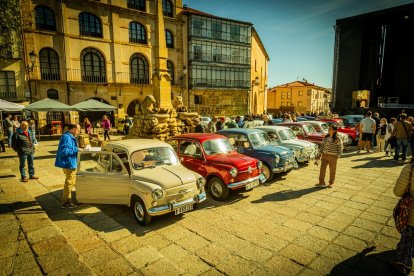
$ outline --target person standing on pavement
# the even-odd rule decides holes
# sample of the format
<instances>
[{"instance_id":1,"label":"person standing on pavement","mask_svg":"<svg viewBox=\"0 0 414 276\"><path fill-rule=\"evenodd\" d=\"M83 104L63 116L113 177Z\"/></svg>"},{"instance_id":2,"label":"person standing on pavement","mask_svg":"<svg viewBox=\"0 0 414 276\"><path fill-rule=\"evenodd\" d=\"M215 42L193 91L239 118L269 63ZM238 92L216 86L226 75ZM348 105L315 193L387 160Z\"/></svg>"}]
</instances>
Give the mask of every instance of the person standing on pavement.
<instances>
[{"instance_id":1,"label":"person standing on pavement","mask_svg":"<svg viewBox=\"0 0 414 276\"><path fill-rule=\"evenodd\" d=\"M372 118L373 118L376 124L376 129L373 136L372 143L372 147L377 147L378 145L377 137L381 122L379 116L380 115L376 112L375 112Z\"/></svg>"},{"instance_id":2,"label":"person standing on pavement","mask_svg":"<svg viewBox=\"0 0 414 276\"><path fill-rule=\"evenodd\" d=\"M34 162L34 154L35 150L31 132L29 129L29 125L27 121L23 121L20 126L13 135L12 140L12 148L17 152L19 159L19 168L21 176L21 182L28 182L28 178L26 176L25 168L26 160L28 165L29 179L39 179L35 175Z\"/></svg>"},{"instance_id":3,"label":"person standing on pavement","mask_svg":"<svg viewBox=\"0 0 414 276\"><path fill-rule=\"evenodd\" d=\"M361 145L358 149L357 153L359 153L361 149L364 149L366 145L366 149L369 154L370 152L372 139L376 131L376 124L375 120L371 118L372 116L372 112L368 111L366 116L360 123L360 131L362 134L362 141Z\"/></svg>"},{"instance_id":4,"label":"person standing on pavement","mask_svg":"<svg viewBox=\"0 0 414 276\"><path fill-rule=\"evenodd\" d=\"M386 130L388 125L387 120L386 118L382 118L380 121L380 123L377 135L377 152L381 152L385 151L385 140Z\"/></svg>"},{"instance_id":5,"label":"person standing on pavement","mask_svg":"<svg viewBox=\"0 0 414 276\"><path fill-rule=\"evenodd\" d=\"M401 237L396 249L396 260L393 264L394 269L401 275L409 275L412 268L412 261L414 250L414 204L411 204L408 211L408 221L406 226L401 232ZM403 197L405 193L409 190L410 194L414 196L414 187L413 160L411 160L411 164L406 165L402 170L397 180L393 191L395 195L399 197Z\"/></svg>"},{"instance_id":6,"label":"person standing on pavement","mask_svg":"<svg viewBox=\"0 0 414 276\"><path fill-rule=\"evenodd\" d=\"M400 150L401 146L402 156L403 163L406 159L409 139L411 135L412 131L412 125L408 122L406 121L407 115L405 114L401 114L400 119L396 124L393 134L395 136L396 140L396 146L395 150L394 161L398 162Z\"/></svg>"},{"instance_id":7,"label":"person standing on pavement","mask_svg":"<svg viewBox=\"0 0 414 276\"><path fill-rule=\"evenodd\" d=\"M111 128L111 123L106 114L105 116L104 114L102 122L102 127L104 131L104 140L105 142L107 137L109 142L110 141L110 137L109 133Z\"/></svg>"},{"instance_id":8,"label":"person standing on pavement","mask_svg":"<svg viewBox=\"0 0 414 276\"><path fill-rule=\"evenodd\" d=\"M390 149L389 151L389 149L393 148L393 145L390 145L389 147L389 142L388 140L392 137L394 129L397 119L393 117L393 118L390 119L390 123L387 125L385 139L385 146L384 144L386 154L384 155L389 156Z\"/></svg>"},{"instance_id":9,"label":"person standing on pavement","mask_svg":"<svg viewBox=\"0 0 414 276\"><path fill-rule=\"evenodd\" d=\"M13 122L12 121L12 115L10 114L8 114L5 120L5 126L7 129L8 140L8 144L9 148L11 147L12 143L12 136L14 132Z\"/></svg>"},{"instance_id":10,"label":"person standing on pavement","mask_svg":"<svg viewBox=\"0 0 414 276\"><path fill-rule=\"evenodd\" d=\"M216 126L218 119L218 117L217 116L213 116L212 120L208 123L206 132L209 133L215 133L217 130Z\"/></svg>"},{"instance_id":11,"label":"person standing on pavement","mask_svg":"<svg viewBox=\"0 0 414 276\"><path fill-rule=\"evenodd\" d=\"M128 115L125 115L124 126L124 134L127 135L129 134L130 127L131 127L133 123L131 119L130 119Z\"/></svg>"},{"instance_id":12,"label":"person standing on pavement","mask_svg":"<svg viewBox=\"0 0 414 276\"><path fill-rule=\"evenodd\" d=\"M193 119L193 120L195 127L194 132L197 133L205 133L205 128L201 123L199 118L197 118Z\"/></svg>"},{"instance_id":13,"label":"person standing on pavement","mask_svg":"<svg viewBox=\"0 0 414 276\"><path fill-rule=\"evenodd\" d=\"M217 121L216 126L216 131L219 131L224 129L224 125L225 119L224 117L219 117L221 118Z\"/></svg>"},{"instance_id":14,"label":"person standing on pavement","mask_svg":"<svg viewBox=\"0 0 414 276\"><path fill-rule=\"evenodd\" d=\"M70 124L67 131L63 134L59 142L58 151L56 155L55 166L63 169L65 176L65 180L62 199L62 208L72 208L76 207L76 204L72 202L71 193L75 185L76 180L77 162L77 156L79 150L77 144L77 137L80 132L80 124Z\"/></svg>"},{"instance_id":15,"label":"person standing on pavement","mask_svg":"<svg viewBox=\"0 0 414 276\"><path fill-rule=\"evenodd\" d=\"M13 121L12 119L13 127L13 132L16 132L19 127L20 129L20 123L18 119L18 116L16 115L14 116L13 117Z\"/></svg>"},{"instance_id":16,"label":"person standing on pavement","mask_svg":"<svg viewBox=\"0 0 414 276\"><path fill-rule=\"evenodd\" d=\"M409 139L409 143L411 150L411 155L413 160L414 156L414 117L410 116L407 119L408 122L411 123L412 129L411 135Z\"/></svg>"},{"instance_id":17,"label":"person standing on pavement","mask_svg":"<svg viewBox=\"0 0 414 276\"><path fill-rule=\"evenodd\" d=\"M326 186L325 181L326 170L329 164L330 175L328 188L332 188L334 184L336 172L337 162L338 158L341 156L343 149L342 143L337 134L337 126L331 125L329 128L329 134L325 136L324 140L322 142L321 146L319 159L321 159L321 165L320 169L319 182L316 186Z\"/></svg>"}]
</instances>

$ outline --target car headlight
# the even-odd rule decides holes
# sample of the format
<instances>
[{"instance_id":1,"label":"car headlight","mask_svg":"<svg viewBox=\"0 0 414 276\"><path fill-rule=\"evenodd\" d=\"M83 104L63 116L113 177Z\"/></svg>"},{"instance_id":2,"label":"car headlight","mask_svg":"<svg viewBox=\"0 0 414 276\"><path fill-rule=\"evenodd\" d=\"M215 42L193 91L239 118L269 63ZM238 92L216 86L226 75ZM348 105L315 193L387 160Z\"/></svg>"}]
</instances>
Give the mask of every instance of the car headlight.
<instances>
[{"instance_id":1,"label":"car headlight","mask_svg":"<svg viewBox=\"0 0 414 276\"><path fill-rule=\"evenodd\" d=\"M163 190L159 189L154 189L156 190L152 191L152 197L156 200L158 200L162 198L163 196Z\"/></svg>"},{"instance_id":2,"label":"car headlight","mask_svg":"<svg viewBox=\"0 0 414 276\"><path fill-rule=\"evenodd\" d=\"M279 163L280 159L279 155L276 155L275 158L275 162L278 163Z\"/></svg>"},{"instance_id":3,"label":"car headlight","mask_svg":"<svg viewBox=\"0 0 414 276\"><path fill-rule=\"evenodd\" d=\"M263 164L261 161L258 161L257 164L257 168L260 169L262 168Z\"/></svg>"},{"instance_id":4,"label":"car headlight","mask_svg":"<svg viewBox=\"0 0 414 276\"><path fill-rule=\"evenodd\" d=\"M201 177L197 179L196 183L198 188L201 189L206 183L206 181L204 177Z\"/></svg>"},{"instance_id":5,"label":"car headlight","mask_svg":"<svg viewBox=\"0 0 414 276\"><path fill-rule=\"evenodd\" d=\"M232 177L236 177L238 173L238 170L236 168L232 168L229 173L230 173Z\"/></svg>"}]
</instances>

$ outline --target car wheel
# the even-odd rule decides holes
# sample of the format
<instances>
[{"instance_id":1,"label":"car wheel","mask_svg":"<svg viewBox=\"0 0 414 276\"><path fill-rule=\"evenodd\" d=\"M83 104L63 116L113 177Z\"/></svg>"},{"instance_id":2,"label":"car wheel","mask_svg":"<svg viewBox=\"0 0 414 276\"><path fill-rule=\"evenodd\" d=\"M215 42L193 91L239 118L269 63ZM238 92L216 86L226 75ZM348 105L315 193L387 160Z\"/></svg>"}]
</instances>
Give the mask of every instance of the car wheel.
<instances>
[{"instance_id":1,"label":"car wheel","mask_svg":"<svg viewBox=\"0 0 414 276\"><path fill-rule=\"evenodd\" d=\"M139 198L134 198L132 204L132 205L134 216L138 223L144 226L149 224L151 221L151 217L148 213L146 209L145 205L141 199Z\"/></svg>"},{"instance_id":2,"label":"car wheel","mask_svg":"<svg viewBox=\"0 0 414 276\"><path fill-rule=\"evenodd\" d=\"M273 179L273 172L268 164L264 164L263 163L262 172L265 177L265 179L263 183L265 183Z\"/></svg>"},{"instance_id":3,"label":"car wheel","mask_svg":"<svg viewBox=\"0 0 414 276\"><path fill-rule=\"evenodd\" d=\"M216 177L212 177L214 178L211 178L208 184L208 188L209 192L214 199L217 200L221 201L226 199L227 198L229 194L229 190L227 186L223 183L223 181Z\"/></svg>"}]
</instances>

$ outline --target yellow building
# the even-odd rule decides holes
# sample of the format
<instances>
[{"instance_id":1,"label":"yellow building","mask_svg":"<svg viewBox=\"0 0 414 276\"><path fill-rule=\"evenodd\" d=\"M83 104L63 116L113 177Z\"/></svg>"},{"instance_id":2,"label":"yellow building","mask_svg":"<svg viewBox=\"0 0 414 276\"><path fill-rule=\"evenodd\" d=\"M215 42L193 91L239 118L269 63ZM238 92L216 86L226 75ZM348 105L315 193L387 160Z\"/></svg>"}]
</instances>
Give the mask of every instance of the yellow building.
<instances>
[{"instance_id":1,"label":"yellow building","mask_svg":"<svg viewBox=\"0 0 414 276\"><path fill-rule=\"evenodd\" d=\"M28 83L31 99L36 100L48 97L72 105L90 98L94 98L117 107L120 116L126 113L134 115L137 102L141 102L148 95L154 95L157 99L165 101L165 95L157 95L160 86L167 91L169 101L172 94L179 94L182 88L177 76L182 75L185 62L182 31L185 23L179 18L183 1L159 0L155 1L137 0L103 0L99 1L69 0L58 1L34 0L23 2L23 17L26 22L34 21L35 25L25 24L23 35L27 60L32 52L37 56ZM160 83L160 78L165 76L169 74L167 79L171 79L171 86Z\"/></svg>"},{"instance_id":2,"label":"yellow building","mask_svg":"<svg viewBox=\"0 0 414 276\"><path fill-rule=\"evenodd\" d=\"M292 111L300 113L315 113L328 112L329 108L331 92L329 89L318 86L312 83L308 83L305 79L305 81L296 81L270 88L267 93L267 104L268 112L273 113Z\"/></svg>"}]
</instances>

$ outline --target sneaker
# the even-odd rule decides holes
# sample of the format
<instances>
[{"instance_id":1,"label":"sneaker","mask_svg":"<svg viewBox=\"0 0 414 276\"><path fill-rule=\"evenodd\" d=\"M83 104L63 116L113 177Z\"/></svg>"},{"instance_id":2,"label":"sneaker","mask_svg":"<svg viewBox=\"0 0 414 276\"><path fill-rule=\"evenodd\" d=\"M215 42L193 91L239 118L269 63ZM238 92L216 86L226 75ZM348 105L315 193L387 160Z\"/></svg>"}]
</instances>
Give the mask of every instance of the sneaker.
<instances>
[{"instance_id":1,"label":"sneaker","mask_svg":"<svg viewBox=\"0 0 414 276\"><path fill-rule=\"evenodd\" d=\"M62 204L62 208L73 208L77 207L77 205L72 203L73 202L64 202L66 203Z\"/></svg>"},{"instance_id":2,"label":"sneaker","mask_svg":"<svg viewBox=\"0 0 414 276\"><path fill-rule=\"evenodd\" d=\"M326 184L320 183L318 184L316 184L315 187L326 187Z\"/></svg>"},{"instance_id":3,"label":"sneaker","mask_svg":"<svg viewBox=\"0 0 414 276\"><path fill-rule=\"evenodd\" d=\"M32 175L34 176L30 176L30 179L37 180L35 179L39 179L39 177Z\"/></svg>"},{"instance_id":4,"label":"sneaker","mask_svg":"<svg viewBox=\"0 0 414 276\"><path fill-rule=\"evenodd\" d=\"M21 180L21 182L28 182L28 181L27 177L23 177Z\"/></svg>"}]
</instances>

